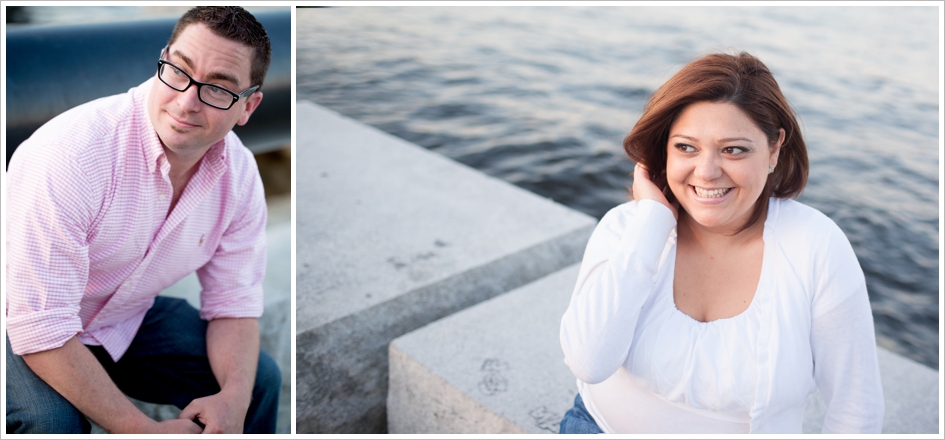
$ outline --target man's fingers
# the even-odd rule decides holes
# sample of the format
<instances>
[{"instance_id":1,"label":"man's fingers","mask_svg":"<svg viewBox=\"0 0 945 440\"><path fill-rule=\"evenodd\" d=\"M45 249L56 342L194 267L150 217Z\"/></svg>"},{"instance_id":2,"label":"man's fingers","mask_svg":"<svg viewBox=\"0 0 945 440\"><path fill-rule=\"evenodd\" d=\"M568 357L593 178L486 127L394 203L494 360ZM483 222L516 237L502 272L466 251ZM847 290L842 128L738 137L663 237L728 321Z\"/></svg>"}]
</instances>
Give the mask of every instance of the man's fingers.
<instances>
[{"instance_id":1,"label":"man's fingers","mask_svg":"<svg viewBox=\"0 0 945 440\"><path fill-rule=\"evenodd\" d=\"M178 418L190 420L199 425L203 433L243 433L242 420L238 414L230 414L227 410L228 407L219 395L213 395L202 398L196 399L183 409Z\"/></svg>"},{"instance_id":2,"label":"man's fingers","mask_svg":"<svg viewBox=\"0 0 945 440\"><path fill-rule=\"evenodd\" d=\"M203 431L203 427L198 424L194 423L190 423L189 425L185 425L185 429L190 433L202 433Z\"/></svg>"},{"instance_id":3,"label":"man's fingers","mask_svg":"<svg viewBox=\"0 0 945 440\"><path fill-rule=\"evenodd\" d=\"M204 432L207 432L206 428L206 424L200 419L201 414L200 411L193 403L184 408L178 417L178 419L181 419L190 421L194 424L201 430Z\"/></svg>"},{"instance_id":4,"label":"man's fingers","mask_svg":"<svg viewBox=\"0 0 945 440\"><path fill-rule=\"evenodd\" d=\"M182 419L193 420L199 416L200 412L198 408L194 404L194 402L192 402L182 410L177 419Z\"/></svg>"},{"instance_id":5,"label":"man's fingers","mask_svg":"<svg viewBox=\"0 0 945 440\"><path fill-rule=\"evenodd\" d=\"M226 433L222 426L219 425L215 423L210 423L203 429L203 433L208 434L219 434Z\"/></svg>"}]
</instances>

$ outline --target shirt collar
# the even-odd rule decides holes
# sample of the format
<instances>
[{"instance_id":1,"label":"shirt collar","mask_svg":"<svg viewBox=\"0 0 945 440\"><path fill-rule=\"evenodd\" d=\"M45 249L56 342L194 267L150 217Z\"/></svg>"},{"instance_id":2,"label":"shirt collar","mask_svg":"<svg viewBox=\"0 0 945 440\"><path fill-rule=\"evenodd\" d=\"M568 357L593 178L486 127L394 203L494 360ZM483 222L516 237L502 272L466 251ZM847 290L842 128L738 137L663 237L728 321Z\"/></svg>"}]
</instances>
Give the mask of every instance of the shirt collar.
<instances>
[{"instance_id":1,"label":"shirt collar","mask_svg":"<svg viewBox=\"0 0 945 440\"><path fill-rule=\"evenodd\" d=\"M141 121L138 125L138 138L148 165L149 172L155 172L160 170L161 166L160 162L165 154L160 140L153 126L148 113L147 104L151 88L154 82L154 78L152 77L132 91L132 95L135 107L135 118Z\"/></svg>"},{"instance_id":2,"label":"shirt collar","mask_svg":"<svg viewBox=\"0 0 945 440\"><path fill-rule=\"evenodd\" d=\"M164 148L155 130L148 114L147 103L151 88L155 84L154 76L133 90L133 96L136 110L135 117L140 120L138 135L148 167L149 172L160 172L162 165L166 160ZM227 136L211 146L203 157L202 162L209 164L215 168L223 167L226 161L227 143Z\"/></svg>"}]
</instances>

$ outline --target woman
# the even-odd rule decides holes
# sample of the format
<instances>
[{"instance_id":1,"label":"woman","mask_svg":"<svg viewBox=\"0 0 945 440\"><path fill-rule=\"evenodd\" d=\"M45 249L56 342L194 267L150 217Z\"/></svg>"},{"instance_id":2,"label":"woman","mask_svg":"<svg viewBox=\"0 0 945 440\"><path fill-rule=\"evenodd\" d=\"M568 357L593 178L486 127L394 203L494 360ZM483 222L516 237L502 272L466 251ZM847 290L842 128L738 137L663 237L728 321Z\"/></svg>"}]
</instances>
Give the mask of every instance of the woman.
<instances>
[{"instance_id":1,"label":"woman","mask_svg":"<svg viewBox=\"0 0 945 440\"><path fill-rule=\"evenodd\" d=\"M872 320L863 273L845 235L827 216L793 200L805 186L808 167L806 148L793 112L768 69L752 55L711 54L684 67L653 95L623 146L636 165L632 190L635 200L612 209L601 220L588 243L571 303L562 320L560 336L566 362L577 378L579 393L561 425L561 433L800 433L808 396L819 388L827 407L823 432L880 432L884 409Z\"/></svg>"}]
</instances>

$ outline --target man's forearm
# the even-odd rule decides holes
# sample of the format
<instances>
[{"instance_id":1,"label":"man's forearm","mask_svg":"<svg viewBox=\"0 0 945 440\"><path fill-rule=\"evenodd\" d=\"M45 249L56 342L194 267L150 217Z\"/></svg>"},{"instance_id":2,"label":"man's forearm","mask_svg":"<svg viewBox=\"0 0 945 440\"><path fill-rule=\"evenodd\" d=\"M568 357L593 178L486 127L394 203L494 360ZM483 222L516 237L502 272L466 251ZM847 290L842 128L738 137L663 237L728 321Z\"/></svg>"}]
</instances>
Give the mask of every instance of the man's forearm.
<instances>
[{"instance_id":1,"label":"man's forearm","mask_svg":"<svg viewBox=\"0 0 945 440\"><path fill-rule=\"evenodd\" d=\"M259 332L258 323L255 318L223 318L210 321L207 329L206 343L210 367L221 389L219 393L195 399L182 409L179 418L186 420L196 420L204 425L203 432L213 434L226 433L231 434L242 433L244 423L251 400L255 379L259 353Z\"/></svg>"},{"instance_id":2,"label":"man's forearm","mask_svg":"<svg viewBox=\"0 0 945 440\"><path fill-rule=\"evenodd\" d=\"M221 394L231 397L240 403L244 418L250 402L255 379L259 353L259 328L257 318L225 318L210 321L207 332L207 345L209 361L213 372L221 388Z\"/></svg>"},{"instance_id":3,"label":"man's forearm","mask_svg":"<svg viewBox=\"0 0 945 440\"><path fill-rule=\"evenodd\" d=\"M37 376L42 379L86 416L111 433L122 432L126 433L147 431L147 425L156 423L144 414L120 391L88 348L83 345L76 337L72 337L61 347L46 351L23 355L23 360Z\"/></svg>"}]
</instances>

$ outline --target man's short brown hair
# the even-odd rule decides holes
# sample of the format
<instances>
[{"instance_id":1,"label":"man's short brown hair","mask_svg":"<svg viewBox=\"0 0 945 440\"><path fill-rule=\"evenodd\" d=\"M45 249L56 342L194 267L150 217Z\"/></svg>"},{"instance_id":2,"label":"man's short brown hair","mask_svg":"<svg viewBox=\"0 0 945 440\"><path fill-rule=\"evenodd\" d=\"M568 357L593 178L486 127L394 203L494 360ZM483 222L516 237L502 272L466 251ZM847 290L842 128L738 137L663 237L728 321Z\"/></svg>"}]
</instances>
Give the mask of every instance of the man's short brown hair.
<instances>
[{"instance_id":1,"label":"man's short brown hair","mask_svg":"<svg viewBox=\"0 0 945 440\"><path fill-rule=\"evenodd\" d=\"M186 12L178 21L168 41L168 47L174 42L187 26L197 23L201 23L205 25L216 35L229 40L237 42L254 49L250 74L251 86L257 85L261 88L271 60L271 50L270 41L265 30L252 14L241 7L233 6L224 6L220 7L196 7Z\"/></svg>"}]
</instances>

